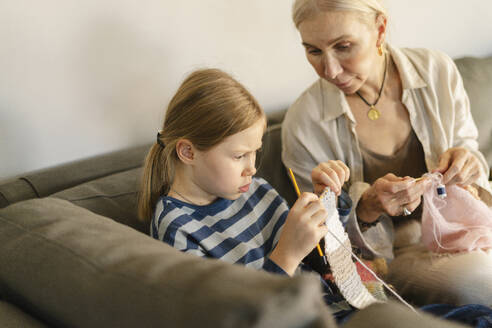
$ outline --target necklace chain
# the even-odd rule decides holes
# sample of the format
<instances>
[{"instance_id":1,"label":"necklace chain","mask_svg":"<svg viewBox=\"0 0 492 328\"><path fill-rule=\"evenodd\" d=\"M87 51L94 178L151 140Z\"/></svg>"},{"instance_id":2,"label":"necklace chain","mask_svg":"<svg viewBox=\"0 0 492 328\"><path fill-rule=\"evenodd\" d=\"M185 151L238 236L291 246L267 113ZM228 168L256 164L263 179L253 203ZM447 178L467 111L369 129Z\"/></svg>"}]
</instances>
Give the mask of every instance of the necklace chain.
<instances>
[{"instance_id":1,"label":"necklace chain","mask_svg":"<svg viewBox=\"0 0 492 328\"><path fill-rule=\"evenodd\" d=\"M186 201L191 204L196 205L196 204L186 197L180 193L176 190L174 189L169 190L175 193L180 196L180 197Z\"/></svg>"},{"instance_id":2,"label":"necklace chain","mask_svg":"<svg viewBox=\"0 0 492 328\"><path fill-rule=\"evenodd\" d=\"M370 107L370 111L369 111L368 115L371 120L375 120L379 118L380 113L375 107L379 100L382 94L382 92L384 88L385 81L387 73L387 65L388 67L387 60L388 62L386 53L385 56L385 65L383 79L377 98L373 104L371 104L358 92L360 91L356 91L356 94L362 99L364 103Z\"/></svg>"}]
</instances>

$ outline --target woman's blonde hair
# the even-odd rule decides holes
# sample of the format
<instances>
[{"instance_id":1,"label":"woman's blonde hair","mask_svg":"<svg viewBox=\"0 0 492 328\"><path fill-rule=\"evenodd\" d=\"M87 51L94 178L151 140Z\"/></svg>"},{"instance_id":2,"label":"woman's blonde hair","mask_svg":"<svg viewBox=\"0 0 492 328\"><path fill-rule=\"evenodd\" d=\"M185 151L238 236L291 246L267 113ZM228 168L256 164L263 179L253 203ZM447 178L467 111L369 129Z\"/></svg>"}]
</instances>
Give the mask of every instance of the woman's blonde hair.
<instances>
[{"instance_id":1,"label":"woman's blonde hair","mask_svg":"<svg viewBox=\"0 0 492 328\"><path fill-rule=\"evenodd\" d=\"M295 0L293 5L292 16L293 21L297 30L302 22L313 17L319 12L332 11L343 11L358 12L365 15L372 15L376 16L382 14L387 18L387 12L380 0Z\"/></svg>"},{"instance_id":2,"label":"woman's blonde hair","mask_svg":"<svg viewBox=\"0 0 492 328\"><path fill-rule=\"evenodd\" d=\"M160 196L168 193L173 181L176 163L179 159L176 152L176 144L181 139L188 139L199 151L206 151L218 144L226 138L250 127L265 115L263 110L255 98L247 91L245 87L229 75L218 69L202 69L193 72L183 81L168 106L161 132L156 143L152 146L145 160L138 203L139 218L144 221L150 220L156 203Z\"/></svg>"}]
</instances>

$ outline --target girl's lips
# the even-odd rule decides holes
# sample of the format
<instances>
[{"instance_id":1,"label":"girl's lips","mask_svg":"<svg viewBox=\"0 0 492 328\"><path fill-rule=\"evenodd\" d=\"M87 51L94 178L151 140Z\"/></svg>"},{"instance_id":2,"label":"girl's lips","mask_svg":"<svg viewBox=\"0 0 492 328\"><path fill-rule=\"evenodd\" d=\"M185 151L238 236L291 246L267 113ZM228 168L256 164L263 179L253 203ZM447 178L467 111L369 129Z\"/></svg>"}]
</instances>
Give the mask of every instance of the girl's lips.
<instances>
[{"instance_id":1,"label":"girl's lips","mask_svg":"<svg viewBox=\"0 0 492 328\"><path fill-rule=\"evenodd\" d=\"M245 185L239 188L240 191L243 192L247 192L249 189L250 184L246 184L248 185Z\"/></svg>"}]
</instances>

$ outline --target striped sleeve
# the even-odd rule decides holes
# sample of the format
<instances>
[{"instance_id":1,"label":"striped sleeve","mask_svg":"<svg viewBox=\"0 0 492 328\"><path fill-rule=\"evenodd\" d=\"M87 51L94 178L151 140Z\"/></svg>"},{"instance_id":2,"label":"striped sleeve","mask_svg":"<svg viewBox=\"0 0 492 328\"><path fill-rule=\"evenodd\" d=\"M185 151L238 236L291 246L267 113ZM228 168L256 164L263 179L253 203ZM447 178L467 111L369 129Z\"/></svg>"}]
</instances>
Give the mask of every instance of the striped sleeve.
<instances>
[{"instance_id":1,"label":"striped sleeve","mask_svg":"<svg viewBox=\"0 0 492 328\"><path fill-rule=\"evenodd\" d=\"M287 273L279 266L273 261L270 258L266 257L262 269L265 271L272 273L287 275Z\"/></svg>"}]
</instances>

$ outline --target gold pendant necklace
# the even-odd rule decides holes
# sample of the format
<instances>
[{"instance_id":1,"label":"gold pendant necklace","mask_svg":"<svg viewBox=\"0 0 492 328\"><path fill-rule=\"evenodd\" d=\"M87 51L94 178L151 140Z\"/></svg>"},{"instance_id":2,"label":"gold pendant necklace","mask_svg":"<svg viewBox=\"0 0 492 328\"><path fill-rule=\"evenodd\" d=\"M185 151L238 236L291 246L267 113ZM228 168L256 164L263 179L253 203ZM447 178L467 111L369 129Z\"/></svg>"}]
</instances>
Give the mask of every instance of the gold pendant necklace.
<instances>
[{"instance_id":1,"label":"gold pendant necklace","mask_svg":"<svg viewBox=\"0 0 492 328\"><path fill-rule=\"evenodd\" d=\"M373 104L372 106L371 104L370 109L367 114L368 118L373 121L378 119L380 117L380 113L376 107L375 108Z\"/></svg>"},{"instance_id":2,"label":"gold pendant necklace","mask_svg":"<svg viewBox=\"0 0 492 328\"><path fill-rule=\"evenodd\" d=\"M385 55L385 66L382 84L379 91L378 96L376 100L373 104L371 104L357 91L356 90L356 94L363 100L365 104L367 104L370 108L367 114L367 116L370 120L374 121L378 119L381 115L380 111L374 106L378 103L378 102L381 96L384 86L387 73L387 55Z\"/></svg>"}]
</instances>

